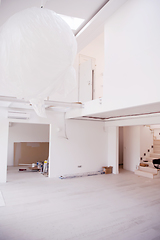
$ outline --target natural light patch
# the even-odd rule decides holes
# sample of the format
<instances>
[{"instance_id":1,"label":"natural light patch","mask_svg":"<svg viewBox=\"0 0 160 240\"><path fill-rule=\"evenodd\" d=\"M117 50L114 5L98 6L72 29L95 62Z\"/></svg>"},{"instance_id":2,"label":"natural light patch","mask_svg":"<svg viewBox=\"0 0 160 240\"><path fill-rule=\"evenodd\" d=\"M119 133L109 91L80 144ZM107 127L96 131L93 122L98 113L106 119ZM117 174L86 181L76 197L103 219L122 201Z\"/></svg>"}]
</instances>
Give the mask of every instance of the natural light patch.
<instances>
[{"instance_id":1,"label":"natural light patch","mask_svg":"<svg viewBox=\"0 0 160 240\"><path fill-rule=\"evenodd\" d=\"M77 30L80 25L84 22L84 19L77 18L64 15L58 14L70 27L72 30Z\"/></svg>"}]
</instances>

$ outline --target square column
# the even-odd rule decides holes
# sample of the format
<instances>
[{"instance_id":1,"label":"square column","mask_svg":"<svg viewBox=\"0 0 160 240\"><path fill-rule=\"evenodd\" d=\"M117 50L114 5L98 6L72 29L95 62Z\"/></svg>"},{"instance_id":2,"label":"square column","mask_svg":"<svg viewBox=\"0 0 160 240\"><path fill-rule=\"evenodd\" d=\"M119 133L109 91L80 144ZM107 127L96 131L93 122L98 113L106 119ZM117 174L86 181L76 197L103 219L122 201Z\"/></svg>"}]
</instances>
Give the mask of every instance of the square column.
<instances>
[{"instance_id":1,"label":"square column","mask_svg":"<svg viewBox=\"0 0 160 240\"><path fill-rule=\"evenodd\" d=\"M107 133L108 137L107 146L107 160L108 166L113 166L113 172L114 174L118 174L119 172L118 163L119 147L119 127L118 127L112 126L114 127L107 127Z\"/></svg>"},{"instance_id":2,"label":"square column","mask_svg":"<svg viewBox=\"0 0 160 240\"><path fill-rule=\"evenodd\" d=\"M7 162L8 146L8 136L9 124L7 119L0 119L0 183L5 183L7 179Z\"/></svg>"}]
</instances>

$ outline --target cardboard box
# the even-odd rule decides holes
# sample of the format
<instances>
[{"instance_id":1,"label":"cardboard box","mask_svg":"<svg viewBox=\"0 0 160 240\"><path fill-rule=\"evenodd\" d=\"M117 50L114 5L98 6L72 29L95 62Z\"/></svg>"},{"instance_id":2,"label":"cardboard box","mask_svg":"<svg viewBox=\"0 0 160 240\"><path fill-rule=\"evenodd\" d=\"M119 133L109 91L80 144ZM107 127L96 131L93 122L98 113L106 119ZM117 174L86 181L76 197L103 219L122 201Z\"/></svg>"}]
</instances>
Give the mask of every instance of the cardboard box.
<instances>
[{"instance_id":1,"label":"cardboard box","mask_svg":"<svg viewBox=\"0 0 160 240\"><path fill-rule=\"evenodd\" d=\"M144 167L148 167L149 165L145 163L140 163L140 166Z\"/></svg>"},{"instance_id":2,"label":"cardboard box","mask_svg":"<svg viewBox=\"0 0 160 240\"><path fill-rule=\"evenodd\" d=\"M102 167L104 172L106 173L104 174L111 174L112 172L112 168L114 167L110 166L108 167L104 166L106 167Z\"/></svg>"}]
</instances>

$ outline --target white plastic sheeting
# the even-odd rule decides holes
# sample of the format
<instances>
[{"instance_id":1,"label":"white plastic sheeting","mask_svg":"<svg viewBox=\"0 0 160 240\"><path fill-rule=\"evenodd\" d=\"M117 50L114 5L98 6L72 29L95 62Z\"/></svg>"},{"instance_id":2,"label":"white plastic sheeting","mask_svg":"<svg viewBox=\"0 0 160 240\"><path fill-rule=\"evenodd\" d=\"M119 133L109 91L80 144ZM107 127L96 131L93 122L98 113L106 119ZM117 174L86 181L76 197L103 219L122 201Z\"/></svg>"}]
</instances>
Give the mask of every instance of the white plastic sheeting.
<instances>
[{"instance_id":1,"label":"white plastic sheeting","mask_svg":"<svg viewBox=\"0 0 160 240\"><path fill-rule=\"evenodd\" d=\"M44 99L52 93L68 94L75 86L75 71L73 67L73 64L77 49L77 46L75 38L69 26L54 12L50 10L42 8L30 8L15 14L1 27L0 32L0 78L10 91L10 93L19 98L23 98L30 101L38 115L43 117L45 116Z\"/></svg>"}]
</instances>

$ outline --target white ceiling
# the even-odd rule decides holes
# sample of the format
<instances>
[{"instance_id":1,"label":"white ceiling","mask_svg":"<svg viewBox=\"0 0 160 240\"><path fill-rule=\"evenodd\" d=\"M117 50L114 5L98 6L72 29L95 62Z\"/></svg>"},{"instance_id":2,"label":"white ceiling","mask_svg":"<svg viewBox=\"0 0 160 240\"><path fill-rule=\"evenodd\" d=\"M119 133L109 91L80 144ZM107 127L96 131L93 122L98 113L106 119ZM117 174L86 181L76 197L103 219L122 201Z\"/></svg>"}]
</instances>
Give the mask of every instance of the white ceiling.
<instances>
[{"instance_id":1,"label":"white ceiling","mask_svg":"<svg viewBox=\"0 0 160 240\"><path fill-rule=\"evenodd\" d=\"M87 44L97 36L102 33L105 22L109 16L110 16L123 4L129 0L0 0L0 26L11 16L14 14L27 8L36 7L41 7L41 5L56 12L57 13L73 17L81 18L85 20L79 28L75 31L73 31L75 35L79 34L78 39L78 43L81 47L78 46L79 52L84 46L84 38ZM81 41L83 44L81 45Z\"/></svg>"},{"instance_id":2,"label":"white ceiling","mask_svg":"<svg viewBox=\"0 0 160 240\"><path fill-rule=\"evenodd\" d=\"M85 21L83 25L87 23L104 5L109 1L107 0L1 0L0 13L0 26L11 16L17 12L21 11L27 8L36 7L41 7L42 4L45 8L46 8L50 9L57 13L69 16L74 17L85 19Z\"/></svg>"}]
</instances>

